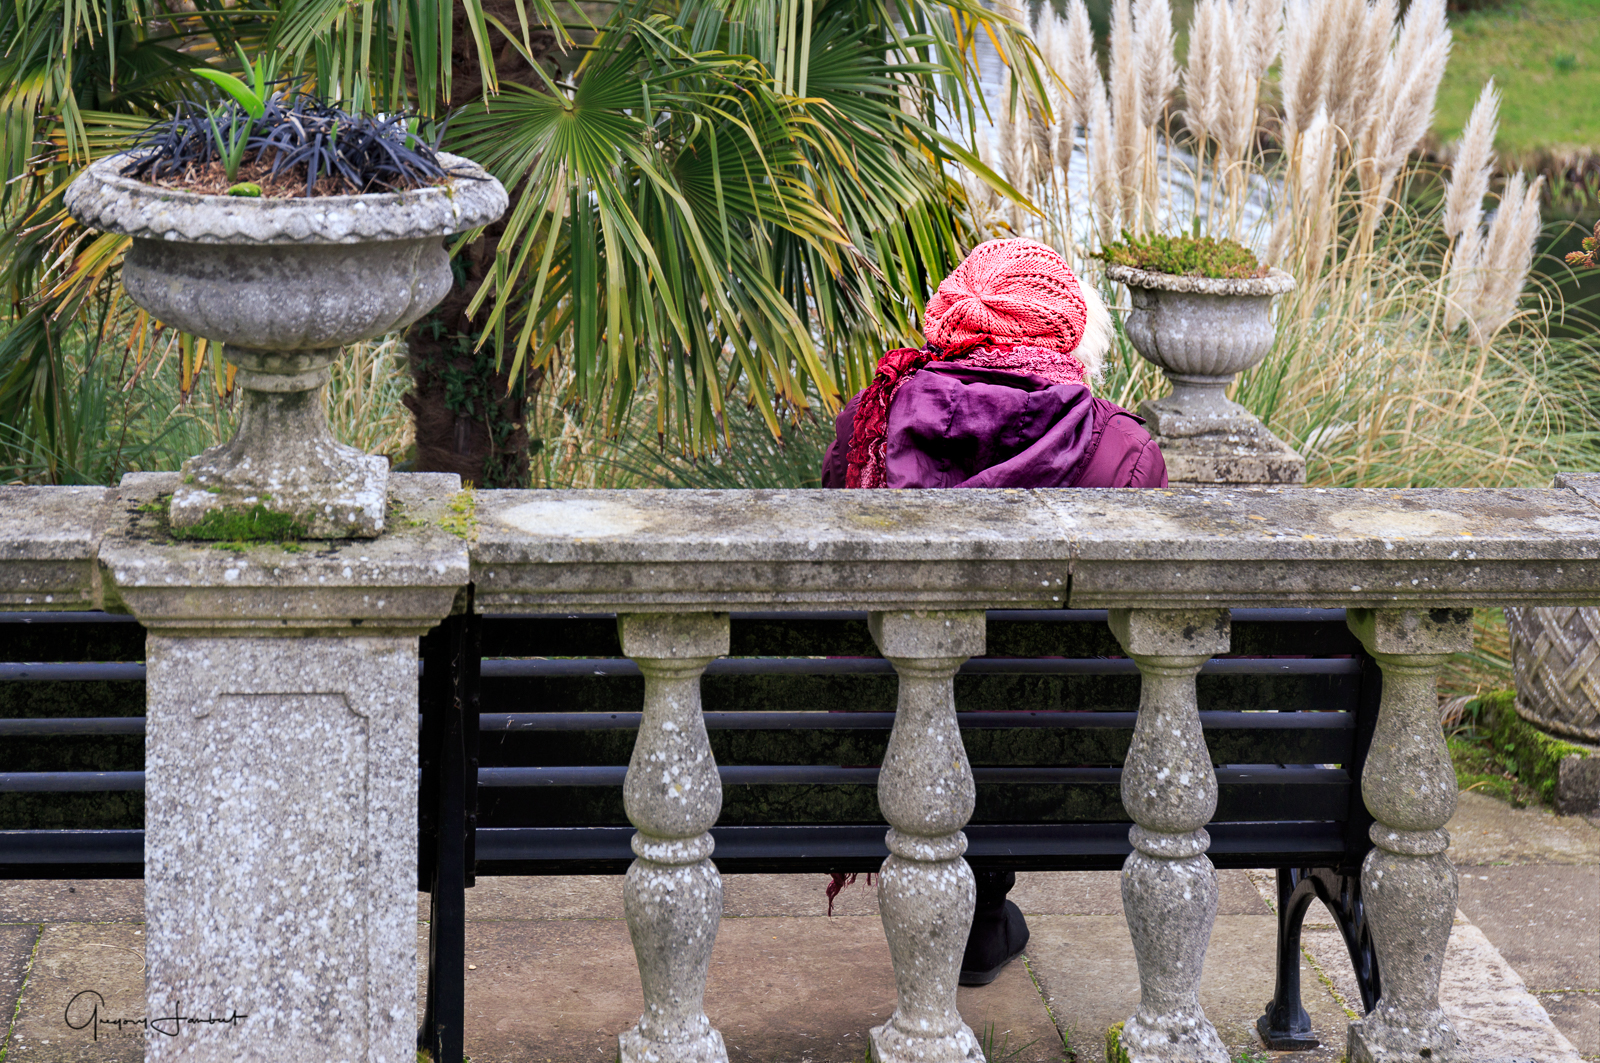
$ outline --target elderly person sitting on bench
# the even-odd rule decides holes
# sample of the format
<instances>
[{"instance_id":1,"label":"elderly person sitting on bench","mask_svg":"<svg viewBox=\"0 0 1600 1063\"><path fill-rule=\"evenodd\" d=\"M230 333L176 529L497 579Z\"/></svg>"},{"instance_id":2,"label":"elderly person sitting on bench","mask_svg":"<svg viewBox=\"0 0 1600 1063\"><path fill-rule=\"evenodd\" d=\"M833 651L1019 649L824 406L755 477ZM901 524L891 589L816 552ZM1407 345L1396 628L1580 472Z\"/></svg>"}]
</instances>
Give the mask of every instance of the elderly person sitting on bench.
<instances>
[{"instance_id":1,"label":"elderly person sitting on bench","mask_svg":"<svg viewBox=\"0 0 1600 1063\"><path fill-rule=\"evenodd\" d=\"M944 488L1167 487L1164 458L1137 416L1091 393L1114 332L1110 314L1097 292L1082 284L1061 256L1046 245L1024 238L980 244L941 284L925 310L925 346L890 350L880 361L872 382L842 409L823 466L823 487L876 488ZM987 985L1026 945L1029 932L1019 908L1005 897L1015 883L1015 872L975 870L978 902L960 973L962 985ZM832 898L853 876L836 875L827 891L831 908Z\"/></svg>"}]
</instances>

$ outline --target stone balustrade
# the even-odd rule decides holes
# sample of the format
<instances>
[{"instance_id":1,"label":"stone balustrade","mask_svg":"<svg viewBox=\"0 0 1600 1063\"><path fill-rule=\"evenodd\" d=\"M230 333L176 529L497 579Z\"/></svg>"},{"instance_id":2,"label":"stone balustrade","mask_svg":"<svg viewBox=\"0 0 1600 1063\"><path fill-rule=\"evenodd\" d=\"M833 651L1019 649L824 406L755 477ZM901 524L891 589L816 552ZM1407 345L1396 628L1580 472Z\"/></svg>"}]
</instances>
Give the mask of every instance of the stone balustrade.
<instances>
[{"instance_id":1,"label":"stone balustrade","mask_svg":"<svg viewBox=\"0 0 1600 1063\"><path fill-rule=\"evenodd\" d=\"M647 1011L620 1040L622 1059L691 1063L727 1059L701 998L722 904L710 833L722 798L699 707L699 673L728 647L729 610L866 609L881 651L900 675L899 711L878 786L887 835L880 904L900 996L893 1016L870 1034L881 1063L981 1060L980 1048L955 1011L956 974L973 908L973 878L962 857L975 790L954 714L952 678L963 659L984 652L983 609L1102 608L1143 679L1140 713L1122 782L1134 849L1123 870L1123 898L1139 964L1142 997L1123 1038L1137 1063L1228 1060L1196 994L1217 901L1206 830L1218 793L1201 734L1193 678L1204 659L1228 649L1231 606L1339 606L1384 671L1383 699L1362 793L1376 821L1362 883L1384 982L1379 1007L1349 1027L1350 1063L1423 1058L1445 1063L1470 1060L1438 1006L1439 976L1457 893L1444 828L1455 806L1454 780L1434 709L1434 676L1447 654L1469 647L1472 606L1600 605L1600 476L1564 476L1549 490L1186 489L1138 491L804 492L506 491L457 496L452 477L394 476L389 533L378 540L226 547L171 541L161 509L176 476L135 474L116 489L0 488L0 608L131 610L150 630L149 654L148 837L148 1004L250 1013L229 1035L159 1039L150 1058L411 1060L414 1027L415 715L409 702L416 635L465 602L469 580L481 612L613 612L646 681L644 716L624 791L636 856L624 892Z\"/></svg>"}]
</instances>

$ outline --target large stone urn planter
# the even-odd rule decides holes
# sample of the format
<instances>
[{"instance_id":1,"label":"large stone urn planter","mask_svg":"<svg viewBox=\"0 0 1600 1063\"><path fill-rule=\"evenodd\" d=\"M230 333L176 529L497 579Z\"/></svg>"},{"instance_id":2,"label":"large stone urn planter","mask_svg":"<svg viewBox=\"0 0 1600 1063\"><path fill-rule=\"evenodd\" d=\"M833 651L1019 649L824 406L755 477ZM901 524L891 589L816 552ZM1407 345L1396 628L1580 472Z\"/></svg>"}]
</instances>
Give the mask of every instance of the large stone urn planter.
<instances>
[{"instance_id":1,"label":"large stone urn planter","mask_svg":"<svg viewBox=\"0 0 1600 1063\"><path fill-rule=\"evenodd\" d=\"M446 184L397 193L276 199L197 194L153 185L120 174L130 156L113 156L91 165L65 192L67 210L86 227L134 238L122 270L127 295L162 322L224 345L224 357L238 367L243 409L235 438L188 460L170 508L171 525L199 537L239 539L240 520L260 507L284 530L315 538L371 538L384 531L388 462L335 441L327 425L323 391L341 346L404 328L441 301L453 281L442 238L492 222L504 212L508 200L502 185L471 161L441 153L439 160L453 176Z\"/></svg>"},{"instance_id":2,"label":"large stone urn planter","mask_svg":"<svg viewBox=\"0 0 1600 1063\"><path fill-rule=\"evenodd\" d=\"M1274 344L1275 328L1269 315L1273 299L1295 288L1295 279L1275 268L1264 278L1216 279L1151 272L1124 265L1108 266L1106 277L1127 287L1133 304L1124 327L1139 355L1161 368L1173 387L1171 395L1141 403L1139 410L1162 448L1171 482L1189 484L1248 483L1304 483L1305 461L1244 408L1226 397L1226 389L1237 374L1258 364Z\"/></svg>"}]
</instances>

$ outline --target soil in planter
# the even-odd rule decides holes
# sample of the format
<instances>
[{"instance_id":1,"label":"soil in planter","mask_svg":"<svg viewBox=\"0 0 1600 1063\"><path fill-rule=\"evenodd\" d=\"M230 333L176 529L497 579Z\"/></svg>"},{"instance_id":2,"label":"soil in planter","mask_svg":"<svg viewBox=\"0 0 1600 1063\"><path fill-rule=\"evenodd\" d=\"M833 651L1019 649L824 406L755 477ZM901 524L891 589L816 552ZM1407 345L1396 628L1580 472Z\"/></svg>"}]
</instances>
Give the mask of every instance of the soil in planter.
<instances>
[{"instance_id":1,"label":"soil in planter","mask_svg":"<svg viewBox=\"0 0 1600 1063\"><path fill-rule=\"evenodd\" d=\"M306 197L306 169L298 165L272 176L270 163L252 159L242 163L233 181L228 180L224 166L216 161L197 167L190 167L181 178L163 178L148 181L156 186L201 194L224 195L236 184L249 183L259 186L261 198L281 199ZM351 185L341 174L321 177L311 191L311 198L357 194L363 191ZM368 192L400 191L378 188L364 190ZM432 184L445 184L450 179L442 178Z\"/></svg>"}]
</instances>

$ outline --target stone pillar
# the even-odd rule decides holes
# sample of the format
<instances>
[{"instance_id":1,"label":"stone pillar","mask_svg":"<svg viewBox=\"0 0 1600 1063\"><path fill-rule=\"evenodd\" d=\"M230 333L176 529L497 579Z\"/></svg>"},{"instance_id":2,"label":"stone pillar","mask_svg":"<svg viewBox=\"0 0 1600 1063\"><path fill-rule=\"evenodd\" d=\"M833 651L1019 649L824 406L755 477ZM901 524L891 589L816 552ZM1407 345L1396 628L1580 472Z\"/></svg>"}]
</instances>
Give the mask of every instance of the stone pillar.
<instances>
[{"instance_id":1,"label":"stone pillar","mask_svg":"<svg viewBox=\"0 0 1600 1063\"><path fill-rule=\"evenodd\" d=\"M645 1009L637 1025L619 1036L621 1063L726 1063L727 1054L721 1034L712 1026L702 1007L708 970L723 905L722 880L710 858L714 842L709 832L721 810L721 784L701 712L700 677L712 659L728 653L730 634L728 614L698 613L625 614L618 620L623 652L638 664L645 677L644 711L623 789L628 820L638 829L631 842L637 858L629 867L624 883L624 905L642 984Z\"/></svg>"},{"instance_id":2,"label":"stone pillar","mask_svg":"<svg viewBox=\"0 0 1600 1063\"><path fill-rule=\"evenodd\" d=\"M1121 778L1122 802L1135 823L1128 834L1134 849L1125 862L1121 878L1122 899L1136 954L1141 991L1139 1008L1124 1026L1120 1040L1132 1063L1228 1063L1230 1056L1199 1004L1198 989L1217 906L1217 873L1205 854L1211 841L1205 827L1215 811L1218 793L1215 772L1202 734L1194 678L1207 659L1230 648L1230 612L1225 609L1161 610L1112 609L1109 619L1114 634L1141 671L1141 695L1135 730Z\"/></svg>"},{"instance_id":3,"label":"stone pillar","mask_svg":"<svg viewBox=\"0 0 1600 1063\"><path fill-rule=\"evenodd\" d=\"M1383 669L1383 687L1379 715L1362 778L1362 797L1376 821L1369 830L1375 846L1362 865L1361 887L1382 980L1382 992L1374 1011L1350 1024L1347 1048L1348 1063L1383 1063L1426 1059L1433 1063L1470 1063L1472 1058L1439 1006L1439 986L1445 952L1457 904L1458 880L1446 853L1450 837L1444 828L1458 804L1455 774L1439 721L1435 676L1449 654L1472 649L1471 610L1351 610L1347 622Z\"/></svg>"},{"instance_id":4,"label":"stone pillar","mask_svg":"<svg viewBox=\"0 0 1600 1063\"><path fill-rule=\"evenodd\" d=\"M900 676L897 713L879 777L879 806L891 826L886 839L890 854L882 866L877 897L896 975L897 1007L887 1023L869 1031L876 1063L982 1063L982 1049L956 1008L959 971L975 908L975 879L962 855L968 843L962 830L974 809L975 787L955 714L953 677L966 658L984 653L987 623L983 612L895 612L870 614L870 628L880 650Z\"/></svg>"},{"instance_id":5,"label":"stone pillar","mask_svg":"<svg viewBox=\"0 0 1600 1063\"><path fill-rule=\"evenodd\" d=\"M413 1063L416 1051L417 637L446 615L469 577L466 544L430 523L460 485L455 476L396 476L395 483L409 526L365 542L190 544L167 539L162 510L180 480L175 474L134 474L124 479L100 555L108 605L130 609L147 629L146 846L147 1030L144 1059L158 1063L273 1063L302 1059L346 1063Z\"/></svg>"}]
</instances>

